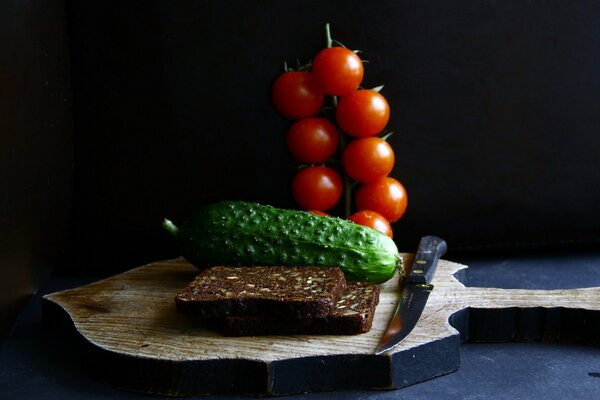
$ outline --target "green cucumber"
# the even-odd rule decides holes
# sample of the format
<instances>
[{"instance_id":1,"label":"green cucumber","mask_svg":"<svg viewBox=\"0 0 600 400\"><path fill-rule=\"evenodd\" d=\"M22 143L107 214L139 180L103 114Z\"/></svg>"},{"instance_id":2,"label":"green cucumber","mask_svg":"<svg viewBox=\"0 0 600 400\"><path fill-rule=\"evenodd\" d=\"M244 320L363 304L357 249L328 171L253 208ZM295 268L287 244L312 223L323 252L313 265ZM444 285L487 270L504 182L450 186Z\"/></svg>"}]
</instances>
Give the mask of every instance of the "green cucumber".
<instances>
[{"instance_id":1,"label":"green cucumber","mask_svg":"<svg viewBox=\"0 0 600 400\"><path fill-rule=\"evenodd\" d=\"M335 217L323 217L304 211L280 209L270 206L238 201L216 203L198 210L179 228L166 218L162 226L177 237L183 256L194 265L201 268L217 265L308 265L329 267L336 266L342 270L348 280L379 283L389 280L398 269L404 273L401 257L393 240L378 231Z\"/></svg>"}]
</instances>

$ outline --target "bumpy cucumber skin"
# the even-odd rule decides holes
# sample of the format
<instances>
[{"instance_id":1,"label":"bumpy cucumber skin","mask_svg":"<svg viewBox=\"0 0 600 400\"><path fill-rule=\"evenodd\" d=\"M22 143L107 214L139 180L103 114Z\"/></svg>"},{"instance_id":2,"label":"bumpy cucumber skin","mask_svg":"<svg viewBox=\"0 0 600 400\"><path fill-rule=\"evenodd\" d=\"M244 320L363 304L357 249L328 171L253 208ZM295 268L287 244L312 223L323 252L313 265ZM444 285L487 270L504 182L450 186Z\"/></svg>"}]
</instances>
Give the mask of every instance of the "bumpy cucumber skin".
<instances>
[{"instance_id":1,"label":"bumpy cucumber skin","mask_svg":"<svg viewBox=\"0 0 600 400\"><path fill-rule=\"evenodd\" d=\"M389 280L399 267L403 274L402 260L395 244L389 237L375 230L333 217L323 217L304 211L279 209L271 206L236 201L216 203L201 209L191 216L180 229L178 236L183 256L199 268L215 265L295 265L338 266L344 273L347 280L380 283Z\"/></svg>"},{"instance_id":2,"label":"bumpy cucumber skin","mask_svg":"<svg viewBox=\"0 0 600 400\"><path fill-rule=\"evenodd\" d=\"M295 210L286 210L260 204L236 201L217 203L200 209L188 219L179 231L178 236L182 254L188 261L200 268L216 265L294 265L339 266L348 280L380 283L389 280L398 268L403 272L402 259L393 240L378 231L334 217L321 217L308 212Z\"/></svg>"}]
</instances>

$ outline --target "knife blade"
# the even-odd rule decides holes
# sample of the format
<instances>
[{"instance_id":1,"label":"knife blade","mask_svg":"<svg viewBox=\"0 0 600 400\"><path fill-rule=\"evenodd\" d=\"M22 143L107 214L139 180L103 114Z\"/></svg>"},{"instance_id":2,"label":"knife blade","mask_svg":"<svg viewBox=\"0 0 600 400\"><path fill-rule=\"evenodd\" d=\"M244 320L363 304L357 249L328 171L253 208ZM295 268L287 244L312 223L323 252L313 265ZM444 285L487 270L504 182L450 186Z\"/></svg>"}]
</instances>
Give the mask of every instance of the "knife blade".
<instances>
[{"instance_id":1,"label":"knife blade","mask_svg":"<svg viewBox=\"0 0 600 400\"><path fill-rule=\"evenodd\" d=\"M432 279L440 257L446 252L447 246L444 240L434 236L424 236L421 240L409 274L406 278L399 303L385 333L380 340L379 344L375 351L377 356L397 346L414 328L422 313L433 287L430 283Z\"/></svg>"}]
</instances>

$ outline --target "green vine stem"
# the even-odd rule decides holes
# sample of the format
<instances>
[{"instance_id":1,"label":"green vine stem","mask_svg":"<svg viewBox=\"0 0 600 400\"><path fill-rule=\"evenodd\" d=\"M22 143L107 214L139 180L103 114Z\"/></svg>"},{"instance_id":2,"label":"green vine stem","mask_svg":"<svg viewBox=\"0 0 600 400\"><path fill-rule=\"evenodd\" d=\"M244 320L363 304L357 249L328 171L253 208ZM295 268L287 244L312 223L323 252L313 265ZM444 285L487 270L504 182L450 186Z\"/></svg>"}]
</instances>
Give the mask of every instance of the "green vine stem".
<instances>
[{"instance_id":1,"label":"green vine stem","mask_svg":"<svg viewBox=\"0 0 600 400\"><path fill-rule=\"evenodd\" d=\"M350 178L342 166L342 175L344 191L343 190L344 218L347 219L351 214L352 208L351 187L351 183ZM325 30L326 42L327 48L331 48L334 42L331 36L330 24L326 22L325 26ZM339 143L340 155L344 153L343 152L349 139L345 133L340 131L340 139ZM337 106L337 96L331 96L334 112L335 116L335 109Z\"/></svg>"},{"instance_id":2,"label":"green vine stem","mask_svg":"<svg viewBox=\"0 0 600 400\"><path fill-rule=\"evenodd\" d=\"M325 24L325 28L326 42L327 48L331 48L333 44L333 41L331 37L330 24L328 23Z\"/></svg>"}]
</instances>

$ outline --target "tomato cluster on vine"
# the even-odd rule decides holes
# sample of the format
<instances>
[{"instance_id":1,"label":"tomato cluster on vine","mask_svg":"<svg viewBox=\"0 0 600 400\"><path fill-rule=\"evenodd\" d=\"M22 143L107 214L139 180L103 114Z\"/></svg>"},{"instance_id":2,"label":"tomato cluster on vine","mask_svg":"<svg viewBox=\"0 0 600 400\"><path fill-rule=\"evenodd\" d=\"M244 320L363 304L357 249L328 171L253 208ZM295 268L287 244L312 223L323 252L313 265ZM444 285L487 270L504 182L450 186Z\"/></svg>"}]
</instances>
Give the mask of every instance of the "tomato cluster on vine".
<instances>
[{"instance_id":1,"label":"tomato cluster on vine","mask_svg":"<svg viewBox=\"0 0 600 400\"><path fill-rule=\"evenodd\" d=\"M364 65L357 53L342 46L332 46L329 30L326 25L328 47L317 53L309 67L294 71L288 70L276 78L272 88L272 98L275 109L283 116L294 121L287 131L286 144L292 157L304 165L296 174L292 182L292 195L299 207L323 216L338 204L344 195L346 217L353 222L376 229L392 237L393 232L390 224L400 219L407 208L407 195L404 186L397 180L389 176L394 166L395 154L387 139L388 135L385 131L390 115L390 107L384 96L377 89L365 89L360 86L364 76ZM324 104L329 97L332 101L333 111L328 113ZM341 167L336 167L335 153L340 154ZM356 212L351 215L353 198ZM355 182L358 186L351 190Z\"/></svg>"}]
</instances>

